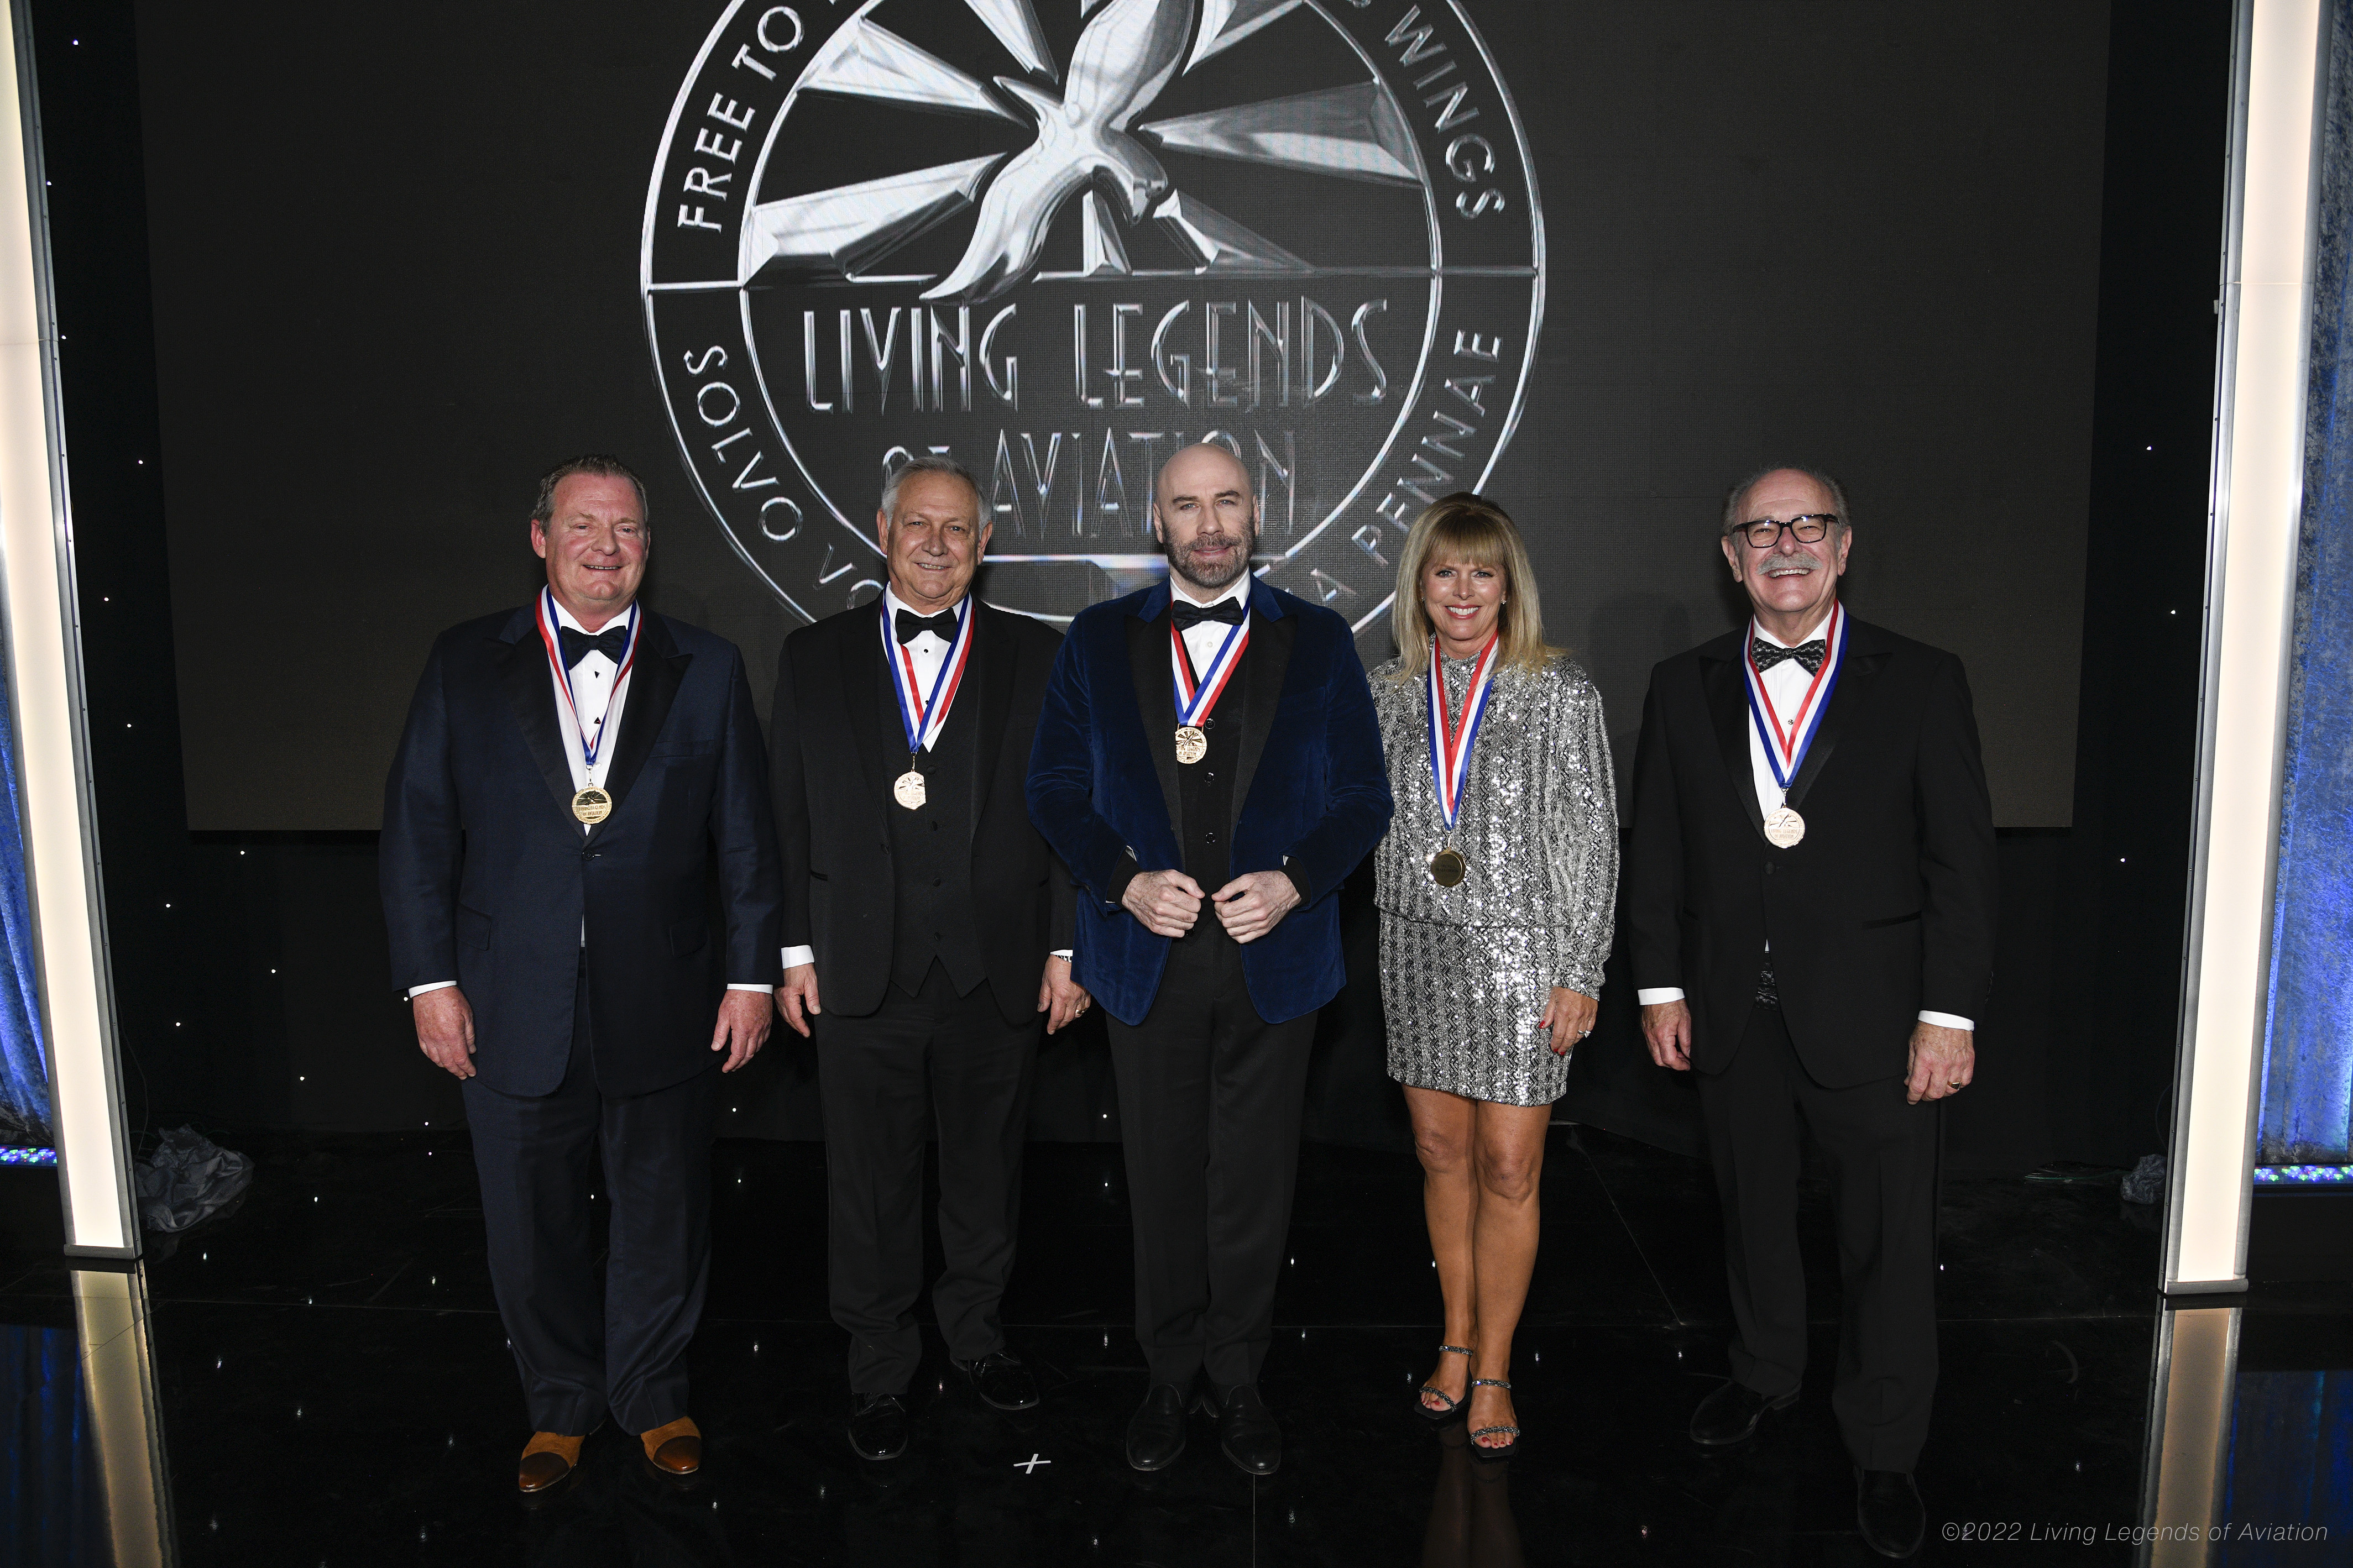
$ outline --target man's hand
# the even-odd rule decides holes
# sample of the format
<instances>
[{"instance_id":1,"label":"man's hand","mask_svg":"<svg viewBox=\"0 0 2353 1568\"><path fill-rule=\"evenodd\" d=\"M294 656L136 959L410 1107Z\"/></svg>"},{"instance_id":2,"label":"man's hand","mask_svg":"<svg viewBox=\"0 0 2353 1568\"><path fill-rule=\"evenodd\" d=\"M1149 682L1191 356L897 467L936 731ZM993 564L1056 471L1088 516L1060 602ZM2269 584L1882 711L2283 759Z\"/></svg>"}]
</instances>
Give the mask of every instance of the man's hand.
<instances>
[{"instance_id":1,"label":"man's hand","mask_svg":"<svg viewBox=\"0 0 2353 1568\"><path fill-rule=\"evenodd\" d=\"M814 963L791 966L786 969L782 984L776 990L774 999L776 1010L791 1027L805 1037L811 1036L811 1028L803 1014L813 1016L821 1014L817 976Z\"/></svg>"},{"instance_id":2,"label":"man's hand","mask_svg":"<svg viewBox=\"0 0 2353 1568\"><path fill-rule=\"evenodd\" d=\"M1973 1033L1919 1021L1912 1032L1908 1048L1907 1104L1947 1098L1972 1081L1974 1060Z\"/></svg>"},{"instance_id":3,"label":"man's hand","mask_svg":"<svg viewBox=\"0 0 2353 1568\"><path fill-rule=\"evenodd\" d=\"M1690 1069L1691 1018L1686 1003L1681 1000L1641 1006L1642 1033L1655 1064L1679 1071Z\"/></svg>"},{"instance_id":4,"label":"man's hand","mask_svg":"<svg viewBox=\"0 0 2353 1568\"><path fill-rule=\"evenodd\" d=\"M1546 1035L1548 1047L1556 1056L1566 1055L1591 1032L1598 1012L1598 999L1567 987L1551 986L1546 1005L1537 1026L1538 1031Z\"/></svg>"},{"instance_id":5,"label":"man's hand","mask_svg":"<svg viewBox=\"0 0 2353 1568\"><path fill-rule=\"evenodd\" d=\"M1264 935L1301 901L1298 889L1288 875L1279 870L1250 872L1229 881L1213 896L1218 919L1237 942L1246 944Z\"/></svg>"},{"instance_id":6,"label":"man's hand","mask_svg":"<svg viewBox=\"0 0 2353 1568\"><path fill-rule=\"evenodd\" d=\"M714 1052L725 1049L729 1054L722 1072L733 1072L749 1062L757 1053L771 1029L771 998L762 992L731 989L723 993L712 1047Z\"/></svg>"},{"instance_id":7,"label":"man's hand","mask_svg":"<svg viewBox=\"0 0 2353 1568\"><path fill-rule=\"evenodd\" d=\"M459 988L448 985L415 996L411 1005L421 1050L434 1063L461 1080L477 1076L471 1058L474 1049L474 1026L470 1005Z\"/></svg>"},{"instance_id":8,"label":"man's hand","mask_svg":"<svg viewBox=\"0 0 2353 1568\"><path fill-rule=\"evenodd\" d=\"M1181 869L1139 873L1129 881L1121 900L1124 906L1152 933L1171 939L1182 937L1196 922L1204 896L1201 888Z\"/></svg>"},{"instance_id":9,"label":"man's hand","mask_svg":"<svg viewBox=\"0 0 2353 1568\"><path fill-rule=\"evenodd\" d=\"M1036 1011L1049 1014L1045 1032L1050 1035L1071 1023L1087 1010L1092 999L1086 990L1071 980L1071 962L1058 955L1050 955L1044 967Z\"/></svg>"}]
</instances>

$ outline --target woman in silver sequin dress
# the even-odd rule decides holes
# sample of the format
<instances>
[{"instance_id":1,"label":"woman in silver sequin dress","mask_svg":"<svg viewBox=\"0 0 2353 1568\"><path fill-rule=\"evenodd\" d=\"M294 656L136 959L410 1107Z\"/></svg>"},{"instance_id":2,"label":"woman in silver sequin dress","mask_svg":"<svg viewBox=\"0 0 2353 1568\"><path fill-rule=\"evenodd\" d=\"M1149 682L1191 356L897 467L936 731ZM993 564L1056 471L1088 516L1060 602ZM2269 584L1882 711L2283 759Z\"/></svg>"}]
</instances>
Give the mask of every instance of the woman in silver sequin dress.
<instances>
[{"instance_id":1,"label":"woman in silver sequin dress","mask_svg":"<svg viewBox=\"0 0 2353 1568\"><path fill-rule=\"evenodd\" d=\"M1506 1458L1519 1442L1508 1383L1511 1343L1533 1268L1538 1236L1537 1192L1551 1102L1563 1091L1571 1048L1591 1030L1612 931L1618 847L1613 775L1598 689L1571 658L1544 645L1536 589L1521 534L1503 510L1472 495L1450 495L1416 521L1403 550L1392 622L1401 654L1372 681L1396 805L1390 832L1376 854L1388 1072L1403 1085L1425 1173L1425 1209L1445 1303L1446 1343L1419 1405L1434 1420L1468 1407L1475 1453ZM1461 780L1451 825L1439 780ZM1432 661L1443 684L1445 713L1432 716Z\"/></svg>"}]
</instances>

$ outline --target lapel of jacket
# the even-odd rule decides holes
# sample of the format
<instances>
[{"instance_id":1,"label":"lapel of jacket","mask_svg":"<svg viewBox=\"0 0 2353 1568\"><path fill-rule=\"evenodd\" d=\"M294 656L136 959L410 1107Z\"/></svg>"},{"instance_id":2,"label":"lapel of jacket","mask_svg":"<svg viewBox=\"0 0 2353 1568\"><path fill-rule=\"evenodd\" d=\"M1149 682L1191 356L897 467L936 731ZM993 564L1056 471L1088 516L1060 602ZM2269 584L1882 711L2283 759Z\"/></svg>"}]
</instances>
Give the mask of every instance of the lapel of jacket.
<instances>
[{"instance_id":1,"label":"lapel of jacket","mask_svg":"<svg viewBox=\"0 0 2353 1568\"><path fill-rule=\"evenodd\" d=\"M1297 620L1285 615L1275 592L1261 582L1254 584L1250 597L1250 610L1260 625L1253 627L1250 647L1244 656L1241 674L1246 683L1243 734L1234 785L1230 827L1238 825L1249 791L1272 729L1282 696L1298 626Z\"/></svg>"},{"instance_id":2,"label":"lapel of jacket","mask_svg":"<svg viewBox=\"0 0 2353 1568\"><path fill-rule=\"evenodd\" d=\"M1734 805L1761 843L1765 841L1756 793L1750 750L1750 727L1753 722L1740 662L1740 639L1746 636L1746 622L1741 631L1702 650L1699 662L1703 689Z\"/></svg>"},{"instance_id":3,"label":"lapel of jacket","mask_svg":"<svg viewBox=\"0 0 2353 1568\"><path fill-rule=\"evenodd\" d=\"M592 829L586 838L593 843L621 811L629 790L654 749L693 658L679 650L663 617L647 609L643 611L638 647L629 673L629 689L622 708L619 734L614 738L614 755L605 785L613 801L613 814Z\"/></svg>"},{"instance_id":4,"label":"lapel of jacket","mask_svg":"<svg viewBox=\"0 0 2353 1568\"><path fill-rule=\"evenodd\" d=\"M1138 601L1125 623L1126 645L1137 705L1135 710L1157 773L1172 839L1181 831L1180 793L1174 743L1176 710L1168 654L1171 590L1164 580Z\"/></svg>"},{"instance_id":5,"label":"lapel of jacket","mask_svg":"<svg viewBox=\"0 0 2353 1568\"><path fill-rule=\"evenodd\" d=\"M1842 735L1852 730L1854 719L1863 710L1876 678L1889 656L1884 638L1874 628L1850 616L1846 632L1849 647L1835 692L1799 772L1788 793L1787 805L1797 809L1831 759Z\"/></svg>"},{"instance_id":6,"label":"lapel of jacket","mask_svg":"<svg viewBox=\"0 0 2353 1568\"><path fill-rule=\"evenodd\" d=\"M985 605L975 596L972 614L976 616L967 679L977 677L978 687L964 700L976 699L980 728L975 732L972 823L976 838L1001 754L1005 732L1011 710L1015 668L1015 645L1008 614Z\"/></svg>"},{"instance_id":7,"label":"lapel of jacket","mask_svg":"<svg viewBox=\"0 0 2353 1568\"><path fill-rule=\"evenodd\" d=\"M895 706L898 700L886 662L896 644L883 644L879 627L881 600L866 611L846 617L835 648L841 666L839 679L831 683L846 705L848 729L858 764L869 773L864 798L880 801L879 787L906 771L903 724L895 721L885 727L885 703Z\"/></svg>"},{"instance_id":8,"label":"lapel of jacket","mask_svg":"<svg viewBox=\"0 0 2353 1568\"><path fill-rule=\"evenodd\" d=\"M573 821L571 804L575 791L557 715L550 665L532 607L517 611L495 639L506 646L498 658L498 679L532 756L566 821Z\"/></svg>"}]
</instances>

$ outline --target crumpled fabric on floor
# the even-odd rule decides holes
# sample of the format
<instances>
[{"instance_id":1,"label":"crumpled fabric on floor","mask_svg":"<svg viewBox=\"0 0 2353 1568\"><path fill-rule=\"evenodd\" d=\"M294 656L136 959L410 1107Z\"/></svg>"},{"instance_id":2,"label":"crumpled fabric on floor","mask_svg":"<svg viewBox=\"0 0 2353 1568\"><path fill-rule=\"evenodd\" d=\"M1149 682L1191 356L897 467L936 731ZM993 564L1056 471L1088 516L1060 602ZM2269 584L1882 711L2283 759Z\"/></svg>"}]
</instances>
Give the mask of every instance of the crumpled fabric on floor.
<instances>
[{"instance_id":1,"label":"crumpled fabric on floor","mask_svg":"<svg viewBox=\"0 0 2353 1568\"><path fill-rule=\"evenodd\" d=\"M253 1162L244 1154L222 1149L188 1126L162 1133L153 1152L136 1164L134 1176L142 1226L149 1230L173 1234L191 1228L234 1202L252 1182Z\"/></svg>"}]
</instances>

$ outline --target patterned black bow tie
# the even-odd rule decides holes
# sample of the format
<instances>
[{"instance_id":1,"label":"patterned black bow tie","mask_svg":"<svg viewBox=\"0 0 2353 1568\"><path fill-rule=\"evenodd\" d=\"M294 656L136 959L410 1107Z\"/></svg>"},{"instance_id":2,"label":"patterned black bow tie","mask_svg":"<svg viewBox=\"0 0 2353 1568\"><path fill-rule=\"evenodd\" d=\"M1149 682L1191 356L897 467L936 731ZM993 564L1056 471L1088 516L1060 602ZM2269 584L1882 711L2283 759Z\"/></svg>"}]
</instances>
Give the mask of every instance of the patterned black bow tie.
<instances>
[{"instance_id":1,"label":"patterned black bow tie","mask_svg":"<svg viewBox=\"0 0 2353 1568\"><path fill-rule=\"evenodd\" d=\"M922 616L905 608L899 608L895 616L895 633L897 641L902 646L927 632L947 644L953 644L958 629L958 618L953 609L932 616Z\"/></svg>"},{"instance_id":2,"label":"patterned black bow tie","mask_svg":"<svg viewBox=\"0 0 2353 1568\"><path fill-rule=\"evenodd\" d=\"M617 668L625 655L628 638L628 617L623 616L600 633L592 635L569 626L557 627L560 647L567 668L575 667L592 651L600 652Z\"/></svg>"},{"instance_id":3,"label":"patterned black bow tie","mask_svg":"<svg viewBox=\"0 0 2353 1568\"><path fill-rule=\"evenodd\" d=\"M1827 655L1826 639L1816 639L1793 647L1769 643L1759 637L1752 637L1751 656L1760 674L1785 659L1796 659L1810 675L1819 673Z\"/></svg>"},{"instance_id":4,"label":"patterned black bow tie","mask_svg":"<svg viewBox=\"0 0 2353 1568\"><path fill-rule=\"evenodd\" d=\"M1229 598L1205 607L1177 597L1174 602L1172 613L1175 628L1182 633L1205 621L1212 620L1233 626L1240 625L1246 617L1246 609L1240 601Z\"/></svg>"}]
</instances>

